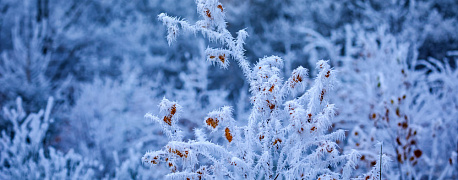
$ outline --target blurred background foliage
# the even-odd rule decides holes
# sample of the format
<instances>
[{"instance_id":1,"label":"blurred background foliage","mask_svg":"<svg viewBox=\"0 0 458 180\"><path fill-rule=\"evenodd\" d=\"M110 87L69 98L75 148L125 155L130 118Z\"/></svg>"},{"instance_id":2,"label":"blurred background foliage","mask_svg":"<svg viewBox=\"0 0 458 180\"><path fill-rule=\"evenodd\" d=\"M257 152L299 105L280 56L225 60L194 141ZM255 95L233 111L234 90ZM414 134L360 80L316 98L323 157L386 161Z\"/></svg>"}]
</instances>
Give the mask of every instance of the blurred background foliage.
<instances>
[{"instance_id":1,"label":"blurred background foliage","mask_svg":"<svg viewBox=\"0 0 458 180\"><path fill-rule=\"evenodd\" d=\"M143 118L144 113L157 111L156 105L164 96L179 102L185 109L179 124L188 130L187 136L192 137L191 129L201 125L206 113L224 105L233 105L238 120L242 122L250 110L249 91L241 70L236 66L230 66L226 71L205 62L205 48L213 43L192 34L182 36L169 46L166 39L166 28L156 19L159 13L166 12L171 16L183 17L192 22L199 18L192 0L0 0L0 106L5 109L0 117L0 130L6 132L2 136L14 137L15 131L11 118L5 115L7 110L16 108L16 99L20 97L25 114L35 113L47 106L49 97L55 97L51 115L54 120L46 130L46 135L41 139L44 149L51 147L65 153L73 151L85 158L98 161L100 165L93 174L98 178L158 178L166 172L152 173L147 167L141 168L140 157L145 151L163 146L166 142L159 129ZM444 64L449 69L450 86L443 80L430 80L437 85L428 87L430 92L437 92L448 88L443 95L455 99L445 104L453 106L449 112L456 114L458 108L456 95L458 78L456 71L458 43L458 2L454 0L344 0L340 1L326 0L221 0L226 13L228 29L232 32L245 28L249 35L245 45L247 59L253 63L267 55L276 55L285 59L284 74L288 75L299 64L310 69L319 59L330 59L331 65L344 73L348 58L358 59L359 54L349 51L359 45L358 38L372 38L370 34L376 34L384 27L383 34L392 38L399 44L405 43L405 66L419 72L427 68L424 74L445 73L443 69L435 72L424 65L413 65L413 61L422 60L433 62L431 66L438 67ZM367 113L362 115L343 119L353 123L340 125L350 130L359 123L354 121L368 118ZM383 36L374 36L374 46L381 45ZM343 107L352 103L345 100L338 106ZM391 73L380 68L372 67L382 73ZM453 142L458 143L456 138L446 136ZM9 171L5 165L1 171ZM387 53L380 49L377 53Z\"/></svg>"}]
</instances>

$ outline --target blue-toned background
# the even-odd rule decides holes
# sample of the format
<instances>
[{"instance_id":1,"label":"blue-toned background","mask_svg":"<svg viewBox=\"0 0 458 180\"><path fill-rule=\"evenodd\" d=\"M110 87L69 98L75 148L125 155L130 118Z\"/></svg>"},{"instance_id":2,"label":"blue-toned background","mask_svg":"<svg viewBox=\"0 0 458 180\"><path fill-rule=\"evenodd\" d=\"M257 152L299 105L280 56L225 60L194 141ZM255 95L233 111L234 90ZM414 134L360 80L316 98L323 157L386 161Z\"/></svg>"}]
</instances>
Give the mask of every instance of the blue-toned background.
<instances>
[{"instance_id":1,"label":"blue-toned background","mask_svg":"<svg viewBox=\"0 0 458 180\"><path fill-rule=\"evenodd\" d=\"M244 125L251 109L249 86L234 60L227 69L221 69L206 61L205 47L215 45L198 35L183 33L170 46L167 41L167 28L156 17L162 12L194 22L200 19L192 0L0 0L0 107L4 107L0 113L0 179L38 179L75 177L81 179L161 179L170 170L164 165L152 169L142 164L140 159L145 152L162 148L167 141L159 126L144 118L145 113L158 113L158 104L163 97L179 102L183 109L179 124L184 130L186 138L193 138L193 129L202 126L206 113L225 105L233 106L235 119ZM254 0L219 0L224 6L228 29L233 34L244 27L249 34L245 46L247 59L252 63L265 56L278 55L286 62L282 70L285 80L298 65L310 68L310 82L316 74L314 67L317 60L328 60L333 68L339 72L339 83L333 102L339 110L332 129L347 129L347 139L339 144L343 153L352 149L375 152L373 138L386 144L387 152L392 160L392 172L404 177L406 172L414 173L429 172L420 178L458 178L457 166L458 140L458 2L453 0ZM359 165L362 172L375 161L366 156Z\"/></svg>"}]
</instances>

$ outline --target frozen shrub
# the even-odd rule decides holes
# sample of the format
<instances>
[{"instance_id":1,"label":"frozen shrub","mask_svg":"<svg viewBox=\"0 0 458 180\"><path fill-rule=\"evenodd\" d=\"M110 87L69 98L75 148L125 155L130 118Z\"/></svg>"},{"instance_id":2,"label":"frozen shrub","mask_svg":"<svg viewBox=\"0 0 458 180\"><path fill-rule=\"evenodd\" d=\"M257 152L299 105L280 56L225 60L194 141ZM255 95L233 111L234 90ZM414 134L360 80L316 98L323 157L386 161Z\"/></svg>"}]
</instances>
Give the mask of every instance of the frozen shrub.
<instances>
[{"instance_id":1,"label":"frozen shrub","mask_svg":"<svg viewBox=\"0 0 458 180\"><path fill-rule=\"evenodd\" d=\"M321 60L316 63L317 75L313 84L305 93L301 93L308 81L308 72L306 68L299 67L294 70L290 78L283 80L281 72L283 60L278 56L263 57L252 68L245 57L243 46L247 33L241 29L235 39L226 28L224 7L216 0L205 1L197 0L197 8L203 19L192 25L185 21L160 13L159 18L167 26L169 34L167 38L169 43L173 42L181 30L202 34L211 40L223 44L224 48L210 48L206 50L207 60L223 68L227 68L231 59L235 59L241 68L250 86L252 107L250 115L245 125L238 125L233 117L232 108L227 106L210 112L203 121L212 134L217 133L225 140L217 144L207 140L207 135L203 129L195 129L196 139L184 141L182 131L177 125L181 113L186 111L187 107L182 107L178 103L164 98L160 104L160 115L156 116L149 113L144 116L161 125L170 142L162 150L148 152L142 157L142 161L149 165L164 164L170 168L171 172L167 177L173 179L246 178L250 179L259 178L272 179L276 178L329 179L347 179L351 177L351 173L359 156L356 150L347 155L341 155L336 142L344 139L344 130L339 130L329 133L335 113L335 107L330 101L336 81L336 73L326 61Z\"/></svg>"},{"instance_id":2,"label":"frozen shrub","mask_svg":"<svg viewBox=\"0 0 458 180\"><path fill-rule=\"evenodd\" d=\"M45 110L41 110L37 113L27 115L22 107L22 101L19 97L17 100L17 109L11 109L4 108L2 116L12 124L12 131L2 131L0 145L1 150L0 159L0 178L3 179L87 179L93 178L93 168L97 167L97 162L90 161L86 160L81 156L75 153L71 150L65 154L56 150L51 147L44 146L46 133L52 120L50 115L53 104L53 98L49 98L47 106Z\"/></svg>"},{"instance_id":3,"label":"frozen shrub","mask_svg":"<svg viewBox=\"0 0 458 180\"><path fill-rule=\"evenodd\" d=\"M12 6L15 10L14 14L8 13L4 15L16 20L14 22L5 22L12 23L11 34L11 46L7 49L0 49L0 85L0 105L3 106L7 102L13 101L15 97L21 96L26 99L27 103L32 102L37 104L25 104L29 109L36 110L38 104L45 104L46 99L41 97L47 97L54 94L52 92L58 92L68 84L64 83L60 86L51 81L50 75L55 75L57 72L50 70L51 55L46 49L50 47L48 43L50 36L48 28L50 28L48 23L41 21L36 21L33 17L27 2L15 4L11 2L5 6Z\"/></svg>"},{"instance_id":4,"label":"frozen shrub","mask_svg":"<svg viewBox=\"0 0 458 180\"><path fill-rule=\"evenodd\" d=\"M338 126L351 129L345 150L358 149L362 154L358 171L364 172L378 162L378 153L373 151L374 144L379 141L385 142L384 152L394 161L386 170L385 176L391 179L403 178L412 179L450 177L450 169L454 164L444 163L455 156L456 137L450 132L456 130L456 117L457 109L454 103L455 95L449 95L456 89L449 79L455 79L456 75L449 65L438 62L432 59L428 61L418 60L417 51L410 49L410 44L400 41L390 34L383 25L374 32L368 32L356 27L351 28L347 25L345 52L344 57L337 57L341 63L339 69L342 73L342 81L346 85L339 87L339 104L345 104L352 108L339 108ZM445 123L450 128L445 128Z\"/></svg>"}]
</instances>

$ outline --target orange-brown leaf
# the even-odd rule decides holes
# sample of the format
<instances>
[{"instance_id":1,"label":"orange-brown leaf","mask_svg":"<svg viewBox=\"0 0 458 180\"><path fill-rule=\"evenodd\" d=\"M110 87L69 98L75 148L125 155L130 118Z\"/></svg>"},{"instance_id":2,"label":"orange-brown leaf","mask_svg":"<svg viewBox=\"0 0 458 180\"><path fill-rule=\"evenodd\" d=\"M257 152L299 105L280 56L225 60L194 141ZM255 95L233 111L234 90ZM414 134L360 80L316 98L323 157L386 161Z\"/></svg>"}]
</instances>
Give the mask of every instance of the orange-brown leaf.
<instances>
[{"instance_id":1,"label":"orange-brown leaf","mask_svg":"<svg viewBox=\"0 0 458 180\"><path fill-rule=\"evenodd\" d=\"M229 128L226 127L225 132L225 136L229 143L230 142L231 142L233 138L231 133L229 129Z\"/></svg>"},{"instance_id":2,"label":"orange-brown leaf","mask_svg":"<svg viewBox=\"0 0 458 180\"><path fill-rule=\"evenodd\" d=\"M206 120L206 124L214 128L216 128L218 126L219 120L216 118L212 119L214 118L209 118Z\"/></svg>"}]
</instances>

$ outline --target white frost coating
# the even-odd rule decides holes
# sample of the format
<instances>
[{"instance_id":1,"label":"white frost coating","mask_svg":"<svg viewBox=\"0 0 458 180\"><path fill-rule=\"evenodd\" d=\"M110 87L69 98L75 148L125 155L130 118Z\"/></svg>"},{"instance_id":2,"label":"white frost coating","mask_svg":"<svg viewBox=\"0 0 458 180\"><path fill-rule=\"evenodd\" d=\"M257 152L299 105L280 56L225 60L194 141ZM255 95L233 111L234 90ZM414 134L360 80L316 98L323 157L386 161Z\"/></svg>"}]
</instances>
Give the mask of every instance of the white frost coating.
<instances>
[{"instance_id":1,"label":"white frost coating","mask_svg":"<svg viewBox=\"0 0 458 180\"><path fill-rule=\"evenodd\" d=\"M41 110L37 113L26 115L22 106L22 99L17 97L17 109L11 109L4 108L3 117L13 125L14 137L10 137L5 131L2 131L0 141L0 161L3 165L0 168L0 179L88 179L92 179L94 174L93 169L98 167L98 163L93 161L89 161L85 159L71 150L65 154L51 147L44 147L43 144L46 133L51 122L50 117L51 110L53 106L53 98L49 97L45 112Z\"/></svg>"},{"instance_id":2,"label":"white frost coating","mask_svg":"<svg viewBox=\"0 0 458 180\"><path fill-rule=\"evenodd\" d=\"M246 77L247 82L250 86L252 109L246 125L238 126L232 115L232 108L228 106L209 112L203 122L209 131L201 129L195 129L196 140L183 141L179 138L174 138L180 131L175 121L167 124L167 118L173 106L182 108L177 104L164 98L160 106L162 115L158 117L148 114L144 117L152 119L161 124L170 141L162 150L147 152L143 158L143 162L150 165L165 163L172 172L165 177L172 179L220 179L224 178L235 179L257 179L261 178L270 179L348 179L355 167L355 162L358 158L358 152L353 152L348 155L341 155L337 143L345 138L345 131L339 130L329 133L337 109L331 102L334 87L337 82L336 73L327 62L323 60L316 62L316 69L318 73L312 86L298 98L293 98L305 89L308 78L308 70L300 66L293 71L291 77L284 81L282 77L283 59L277 56L267 56L259 60L252 69L245 57L243 45L247 34L245 30L238 31L238 38L233 38L226 28L224 17L224 7L216 0L197 0L198 12L204 19L192 25L185 21L162 14L158 17L169 28L171 33L178 32L173 30L178 26L187 31L194 32L200 32L211 41L216 41L227 48L206 48L207 61L218 64L222 68L227 68L229 64L227 58L232 57L238 62ZM222 140L214 143L207 139L207 132L218 135ZM176 34L168 35L169 42L174 39Z\"/></svg>"},{"instance_id":3,"label":"white frost coating","mask_svg":"<svg viewBox=\"0 0 458 180\"><path fill-rule=\"evenodd\" d=\"M234 58L238 63L247 79L251 79L250 75L251 71L250 65L245 56L245 51L243 47L244 41L248 35L244 29L237 32L237 36L235 39L226 28L225 11L221 3L217 0L197 0L197 11L203 19L198 21L193 25L185 21L175 17L171 17L164 13L158 14L158 19L167 27L168 31L167 39L170 45L175 40L180 31L180 27L186 31L194 33L201 32L203 36L208 38L211 41L217 42L226 47L217 49L209 48L206 50L207 54L207 60L213 63L218 63L223 68L227 68L229 62L228 59L230 57ZM210 57L214 56L214 58Z\"/></svg>"}]
</instances>

